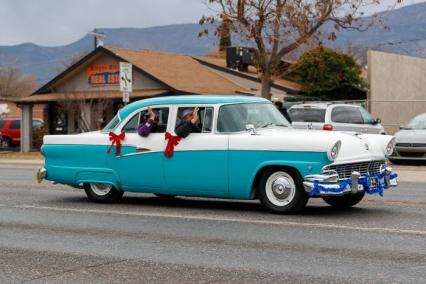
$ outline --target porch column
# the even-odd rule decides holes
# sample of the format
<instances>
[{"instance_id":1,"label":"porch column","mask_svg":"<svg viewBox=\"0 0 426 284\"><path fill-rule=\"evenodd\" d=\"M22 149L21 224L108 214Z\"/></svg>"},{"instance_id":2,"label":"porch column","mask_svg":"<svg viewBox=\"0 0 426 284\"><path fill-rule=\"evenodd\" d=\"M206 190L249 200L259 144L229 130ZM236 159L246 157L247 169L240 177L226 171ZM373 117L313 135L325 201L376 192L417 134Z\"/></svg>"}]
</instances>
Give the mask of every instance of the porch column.
<instances>
[{"instance_id":1,"label":"porch column","mask_svg":"<svg viewBox=\"0 0 426 284\"><path fill-rule=\"evenodd\" d=\"M72 111L68 110L67 113L67 128L68 134L72 134L75 133L75 113Z\"/></svg>"},{"instance_id":2,"label":"porch column","mask_svg":"<svg viewBox=\"0 0 426 284\"><path fill-rule=\"evenodd\" d=\"M91 108L89 104L85 104L81 106L82 108L82 117L84 117L84 122L85 120L88 125L89 129L88 131L92 131L93 129L93 120Z\"/></svg>"},{"instance_id":3,"label":"porch column","mask_svg":"<svg viewBox=\"0 0 426 284\"><path fill-rule=\"evenodd\" d=\"M33 105L31 104L23 104L21 107L22 114L21 117L21 152L30 152L32 148L33 136L32 121L32 117Z\"/></svg>"}]
</instances>

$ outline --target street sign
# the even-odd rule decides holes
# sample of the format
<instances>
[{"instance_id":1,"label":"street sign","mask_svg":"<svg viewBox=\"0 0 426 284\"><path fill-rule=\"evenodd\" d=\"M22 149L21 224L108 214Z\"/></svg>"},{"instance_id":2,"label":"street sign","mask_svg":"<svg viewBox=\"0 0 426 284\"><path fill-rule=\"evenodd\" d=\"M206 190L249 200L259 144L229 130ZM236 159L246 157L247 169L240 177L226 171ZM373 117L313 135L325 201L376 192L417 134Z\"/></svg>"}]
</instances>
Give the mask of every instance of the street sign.
<instances>
[{"instance_id":1,"label":"street sign","mask_svg":"<svg viewBox=\"0 0 426 284\"><path fill-rule=\"evenodd\" d=\"M120 62L120 91L129 93L132 92L132 82L133 84L132 77L132 64L124 62Z\"/></svg>"},{"instance_id":2,"label":"street sign","mask_svg":"<svg viewBox=\"0 0 426 284\"><path fill-rule=\"evenodd\" d=\"M123 97L122 99L125 104L129 103L130 101L130 99L129 92L123 92Z\"/></svg>"}]
</instances>

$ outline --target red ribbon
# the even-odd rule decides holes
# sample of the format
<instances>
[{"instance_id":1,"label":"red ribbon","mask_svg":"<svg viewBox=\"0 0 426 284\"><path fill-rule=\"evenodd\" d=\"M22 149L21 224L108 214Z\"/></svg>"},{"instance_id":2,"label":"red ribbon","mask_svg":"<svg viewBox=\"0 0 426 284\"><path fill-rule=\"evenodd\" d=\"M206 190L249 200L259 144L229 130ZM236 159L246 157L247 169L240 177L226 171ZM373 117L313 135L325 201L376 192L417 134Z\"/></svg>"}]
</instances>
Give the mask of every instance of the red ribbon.
<instances>
[{"instance_id":1,"label":"red ribbon","mask_svg":"<svg viewBox=\"0 0 426 284\"><path fill-rule=\"evenodd\" d=\"M167 158L169 158L173 156L174 151L174 147L178 145L181 138L178 136L173 136L171 133L167 132L165 134L165 140L168 140L168 142L164 153Z\"/></svg>"},{"instance_id":2,"label":"red ribbon","mask_svg":"<svg viewBox=\"0 0 426 284\"><path fill-rule=\"evenodd\" d=\"M125 132L123 132L118 135L112 132L110 132L109 135L109 140L111 141L111 145L108 150L108 154L110 154L111 151L113 146L116 145L116 156L120 155L121 151L121 141L123 141L125 137Z\"/></svg>"}]
</instances>

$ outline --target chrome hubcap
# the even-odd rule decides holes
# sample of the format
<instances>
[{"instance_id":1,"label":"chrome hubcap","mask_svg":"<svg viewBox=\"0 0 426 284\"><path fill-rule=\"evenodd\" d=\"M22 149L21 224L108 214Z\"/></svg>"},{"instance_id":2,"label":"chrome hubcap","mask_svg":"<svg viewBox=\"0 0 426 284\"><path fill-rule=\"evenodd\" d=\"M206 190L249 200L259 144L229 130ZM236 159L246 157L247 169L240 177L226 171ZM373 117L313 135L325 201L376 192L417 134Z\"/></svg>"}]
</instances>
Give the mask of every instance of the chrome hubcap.
<instances>
[{"instance_id":1,"label":"chrome hubcap","mask_svg":"<svg viewBox=\"0 0 426 284\"><path fill-rule=\"evenodd\" d=\"M90 186L92 190L96 195L101 196L105 196L110 193L111 189L112 191L112 186L107 184L93 183L91 183Z\"/></svg>"},{"instance_id":2,"label":"chrome hubcap","mask_svg":"<svg viewBox=\"0 0 426 284\"><path fill-rule=\"evenodd\" d=\"M288 197L290 195L291 191L291 186L289 182L284 178L281 177L272 182L272 191L276 198L280 199L284 199Z\"/></svg>"},{"instance_id":3,"label":"chrome hubcap","mask_svg":"<svg viewBox=\"0 0 426 284\"><path fill-rule=\"evenodd\" d=\"M289 204L294 198L296 190L296 186L292 176L285 172L274 172L268 179L266 183L266 194L268 198L271 203L277 206L285 206Z\"/></svg>"}]
</instances>

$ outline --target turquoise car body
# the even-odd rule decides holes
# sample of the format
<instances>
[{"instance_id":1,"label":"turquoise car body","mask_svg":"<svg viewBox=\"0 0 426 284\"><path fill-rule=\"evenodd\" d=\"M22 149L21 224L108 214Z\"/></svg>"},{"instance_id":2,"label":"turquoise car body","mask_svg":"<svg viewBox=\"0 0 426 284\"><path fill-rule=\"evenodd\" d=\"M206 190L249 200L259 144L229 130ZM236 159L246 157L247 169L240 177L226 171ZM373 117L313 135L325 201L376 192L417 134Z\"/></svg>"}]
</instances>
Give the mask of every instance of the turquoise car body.
<instances>
[{"instance_id":1,"label":"turquoise car body","mask_svg":"<svg viewBox=\"0 0 426 284\"><path fill-rule=\"evenodd\" d=\"M332 162L328 157L327 148L319 149L298 151L286 149L285 143L280 149L272 148L235 149L212 150L208 148L188 151L180 151L177 145L173 158L167 158L162 151L154 151L137 155L135 146L123 144L121 155L107 154L109 144L84 143L95 137L104 135L107 142L108 131L87 134L65 135L55 138L55 143L51 143L52 139L45 139L42 151L45 158L46 179L51 181L76 187L80 187L85 183L103 183L112 185L119 190L127 192L145 192L178 195L242 199L254 199L256 180L262 171L269 167L283 166L295 169L302 178L307 175L320 174L322 168ZM251 103L271 103L263 98L239 96L178 96L147 99L135 102L119 110L117 117L120 121L117 126L124 122L130 115L141 109L151 106L157 106L214 105L219 106L228 104ZM222 136L229 141L235 135L249 135L248 134L212 134ZM66 143L72 135L74 143Z\"/></svg>"}]
</instances>

